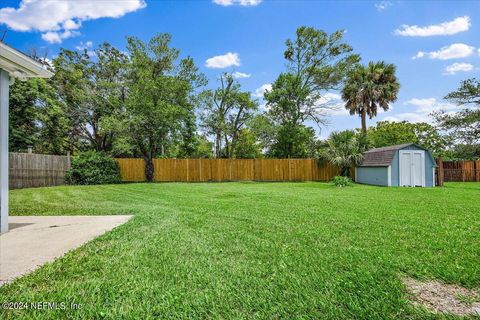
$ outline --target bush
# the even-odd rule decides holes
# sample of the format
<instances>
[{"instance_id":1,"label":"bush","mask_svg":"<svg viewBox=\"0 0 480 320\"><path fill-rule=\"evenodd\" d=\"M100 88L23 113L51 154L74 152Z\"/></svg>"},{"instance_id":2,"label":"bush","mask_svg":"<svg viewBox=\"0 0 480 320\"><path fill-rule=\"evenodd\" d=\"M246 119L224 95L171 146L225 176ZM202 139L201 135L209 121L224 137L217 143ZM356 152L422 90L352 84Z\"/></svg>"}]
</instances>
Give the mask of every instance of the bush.
<instances>
[{"instance_id":1,"label":"bush","mask_svg":"<svg viewBox=\"0 0 480 320\"><path fill-rule=\"evenodd\" d=\"M343 176L334 176L332 180L333 184L337 187L344 187L348 186L352 184L352 180L350 178Z\"/></svg>"},{"instance_id":2,"label":"bush","mask_svg":"<svg viewBox=\"0 0 480 320\"><path fill-rule=\"evenodd\" d=\"M117 162L113 158L102 152L89 151L80 153L72 158L71 168L66 175L66 182L72 184L84 185L107 184L120 183L121 181L120 171Z\"/></svg>"}]
</instances>

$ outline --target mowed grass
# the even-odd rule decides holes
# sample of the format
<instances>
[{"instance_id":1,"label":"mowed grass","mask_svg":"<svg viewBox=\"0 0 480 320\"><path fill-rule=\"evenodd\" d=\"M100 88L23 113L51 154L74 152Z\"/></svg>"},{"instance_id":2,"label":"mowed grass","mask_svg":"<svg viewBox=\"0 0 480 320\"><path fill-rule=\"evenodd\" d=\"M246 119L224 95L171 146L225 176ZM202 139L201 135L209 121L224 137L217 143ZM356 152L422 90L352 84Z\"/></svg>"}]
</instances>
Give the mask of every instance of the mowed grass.
<instances>
[{"instance_id":1,"label":"mowed grass","mask_svg":"<svg viewBox=\"0 0 480 320\"><path fill-rule=\"evenodd\" d=\"M74 303L80 304L80 310L4 311L3 319L33 318L38 319L156 319L161 318L266 319L442 319L450 316L433 314L411 306L400 277L408 276L420 279L435 279L475 289L480 289L480 183L451 183L442 188L387 188L357 185L341 189L322 183L218 183L176 184L133 184L98 186L71 186L11 191L11 210L13 215L97 215L134 214L132 220L29 275L0 288L1 301L40 301Z\"/></svg>"}]
</instances>

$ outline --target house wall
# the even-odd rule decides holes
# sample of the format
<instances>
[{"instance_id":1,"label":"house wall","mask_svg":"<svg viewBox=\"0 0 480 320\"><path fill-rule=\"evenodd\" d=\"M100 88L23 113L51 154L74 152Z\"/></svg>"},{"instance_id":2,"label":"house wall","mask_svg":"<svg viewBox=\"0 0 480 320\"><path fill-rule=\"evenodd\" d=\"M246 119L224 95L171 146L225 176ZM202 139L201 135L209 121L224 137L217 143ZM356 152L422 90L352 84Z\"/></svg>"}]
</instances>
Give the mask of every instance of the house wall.
<instances>
[{"instance_id":1,"label":"house wall","mask_svg":"<svg viewBox=\"0 0 480 320\"><path fill-rule=\"evenodd\" d=\"M388 167L356 167L356 182L364 184L378 185L383 186L388 186Z\"/></svg>"}]
</instances>

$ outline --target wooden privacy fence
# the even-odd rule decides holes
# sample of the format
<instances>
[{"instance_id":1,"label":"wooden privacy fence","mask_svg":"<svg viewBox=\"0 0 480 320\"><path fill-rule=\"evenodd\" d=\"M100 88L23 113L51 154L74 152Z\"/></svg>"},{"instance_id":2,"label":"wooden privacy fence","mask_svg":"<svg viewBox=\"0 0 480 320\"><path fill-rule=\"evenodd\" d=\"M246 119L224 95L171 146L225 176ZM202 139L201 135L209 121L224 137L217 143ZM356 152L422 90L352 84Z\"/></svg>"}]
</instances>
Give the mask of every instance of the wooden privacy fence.
<instances>
[{"instance_id":1,"label":"wooden privacy fence","mask_svg":"<svg viewBox=\"0 0 480 320\"><path fill-rule=\"evenodd\" d=\"M465 182L469 181L474 182L480 182L480 159L475 161L443 161L443 167L444 181L460 181Z\"/></svg>"},{"instance_id":2,"label":"wooden privacy fence","mask_svg":"<svg viewBox=\"0 0 480 320\"><path fill-rule=\"evenodd\" d=\"M154 181L161 182L196 182L219 181L327 181L339 174L339 168L327 162L319 162L314 159L154 159ZM116 159L119 164L122 180L126 182L138 182L145 181L145 168L143 159Z\"/></svg>"},{"instance_id":3,"label":"wooden privacy fence","mask_svg":"<svg viewBox=\"0 0 480 320\"><path fill-rule=\"evenodd\" d=\"M66 172L70 167L70 156L45 155L41 154L17 153L9 153L9 185L11 189L52 186L65 184L65 178Z\"/></svg>"}]
</instances>

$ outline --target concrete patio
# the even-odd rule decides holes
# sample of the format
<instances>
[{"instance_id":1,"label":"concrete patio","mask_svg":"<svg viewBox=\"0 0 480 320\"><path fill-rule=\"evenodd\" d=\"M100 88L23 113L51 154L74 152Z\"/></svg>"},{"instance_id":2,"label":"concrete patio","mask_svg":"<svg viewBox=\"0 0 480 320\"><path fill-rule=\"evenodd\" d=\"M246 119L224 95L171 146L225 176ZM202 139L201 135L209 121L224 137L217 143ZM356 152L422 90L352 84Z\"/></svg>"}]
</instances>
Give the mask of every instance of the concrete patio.
<instances>
[{"instance_id":1,"label":"concrete patio","mask_svg":"<svg viewBox=\"0 0 480 320\"><path fill-rule=\"evenodd\" d=\"M0 286L34 270L47 262L52 261L70 251L128 221L133 216L129 215L115 215L113 216L10 216L9 221L10 231L0 235Z\"/></svg>"}]
</instances>

